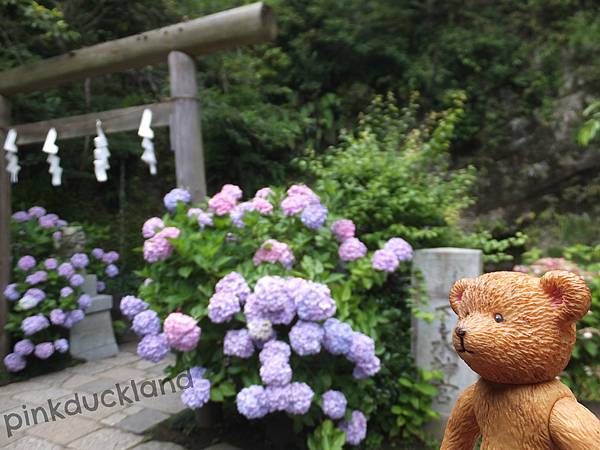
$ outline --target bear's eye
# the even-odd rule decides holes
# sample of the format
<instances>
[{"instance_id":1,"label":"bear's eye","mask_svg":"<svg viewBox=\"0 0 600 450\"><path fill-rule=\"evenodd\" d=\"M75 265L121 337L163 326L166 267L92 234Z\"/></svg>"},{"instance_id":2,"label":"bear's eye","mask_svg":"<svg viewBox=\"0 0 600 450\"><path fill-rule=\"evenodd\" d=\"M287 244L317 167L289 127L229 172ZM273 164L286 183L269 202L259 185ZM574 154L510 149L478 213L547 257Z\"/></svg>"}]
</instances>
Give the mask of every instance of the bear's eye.
<instances>
[{"instance_id":1,"label":"bear's eye","mask_svg":"<svg viewBox=\"0 0 600 450\"><path fill-rule=\"evenodd\" d=\"M495 321L498 323L500 323L504 321L503 316L501 314L497 313L496 313L494 317Z\"/></svg>"}]
</instances>

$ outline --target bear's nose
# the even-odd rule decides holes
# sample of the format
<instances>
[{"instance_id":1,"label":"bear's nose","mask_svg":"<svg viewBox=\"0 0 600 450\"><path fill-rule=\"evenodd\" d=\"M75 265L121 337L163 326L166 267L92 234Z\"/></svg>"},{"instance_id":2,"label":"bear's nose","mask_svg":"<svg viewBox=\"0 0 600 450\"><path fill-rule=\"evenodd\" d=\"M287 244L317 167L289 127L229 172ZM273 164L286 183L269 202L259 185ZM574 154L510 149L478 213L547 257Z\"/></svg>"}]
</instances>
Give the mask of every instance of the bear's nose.
<instances>
[{"instance_id":1,"label":"bear's nose","mask_svg":"<svg viewBox=\"0 0 600 450\"><path fill-rule=\"evenodd\" d=\"M455 331L456 335L462 338L466 335L467 331L467 330L461 327L457 327Z\"/></svg>"}]
</instances>

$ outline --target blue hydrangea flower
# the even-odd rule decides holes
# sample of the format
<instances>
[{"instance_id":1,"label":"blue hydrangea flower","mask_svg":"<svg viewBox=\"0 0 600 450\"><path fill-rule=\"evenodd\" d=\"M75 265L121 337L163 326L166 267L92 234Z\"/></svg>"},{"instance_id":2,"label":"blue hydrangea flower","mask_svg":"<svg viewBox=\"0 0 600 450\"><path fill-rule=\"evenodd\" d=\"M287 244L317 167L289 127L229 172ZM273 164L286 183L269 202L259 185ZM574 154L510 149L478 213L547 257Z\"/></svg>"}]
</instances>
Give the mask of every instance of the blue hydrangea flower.
<instances>
[{"instance_id":1,"label":"blue hydrangea flower","mask_svg":"<svg viewBox=\"0 0 600 450\"><path fill-rule=\"evenodd\" d=\"M84 253L77 253L72 256L70 260L73 267L81 269L87 267L88 263L89 265L89 260L88 256Z\"/></svg>"},{"instance_id":2,"label":"blue hydrangea flower","mask_svg":"<svg viewBox=\"0 0 600 450\"><path fill-rule=\"evenodd\" d=\"M67 297L73 294L74 291L73 290L71 287L67 286L68 287L63 287L60 291L60 296L63 298Z\"/></svg>"},{"instance_id":3,"label":"blue hydrangea flower","mask_svg":"<svg viewBox=\"0 0 600 450\"><path fill-rule=\"evenodd\" d=\"M339 429L343 430L346 434L346 443L353 445L358 445L361 441L365 439L367 431L367 421L363 413L355 410L352 413L350 421L343 422L339 425Z\"/></svg>"},{"instance_id":4,"label":"blue hydrangea flower","mask_svg":"<svg viewBox=\"0 0 600 450\"><path fill-rule=\"evenodd\" d=\"M353 377L356 379L364 379L372 376L379 372L381 365L380 359L376 356L373 355L372 357L365 361L362 361L356 365L353 371Z\"/></svg>"},{"instance_id":5,"label":"blue hydrangea flower","mask_svg":"<svg viewBox=\"0 0 600 450\"><path fill-rule=\"evenodd\" d=\"M55 351L54 344L50 342L44 342L42 343L35 345L34 354L37 358L44 360L47 359L54 354Z\"/></svg>"},{"instance_id":6,"label":"blue hydrangea flower","mask_svg":"<svg viewBox=\"0 0 600 450\"><path fill-rule=\"evenodd\" d=\"M83 311L79 309L75 309L66 314L66 317L64 321L63 326L67 328L72 328L72 326L81 321L84 319L85 315Z\"/></svg>"},{"instance_id":7,"label":"blue hydrangea flower","mask_svg":"<svg viewBox=\"0 0 600 450\"><path fill-rule=\"evenodd\" d=\"M247 298L248 308L248 312L254 310L257 317L267 318L274 324L289 324L294 319L296 312L296 306L287 289L286 280L278 276L265 276L258 280L255 286L254 295Z\"/></svg>"},{"instance_id":8,"label":"blue hydrangea flower","mask_svg":"<svg viewBox=\"0 0 600 450\"><path fill-rule=\"evenodd\" d=\"M166 336L162 333L160 334L149 334L143 337L143 339L138 343L137 350L137 355L146 360L157 363L166 357L170 350Z\"/></svg>"},{"instance_id":9,"label":"blue hydrangea flower","mask_svg":"<svg viewBox=\"0 0 600 450\"><path fill-rule=\"evenodd\" d=\"M332 318L326 320L323 326L325 333L323 340L323 345L327 351L333 355L344 355L350 351L350 346L354 332L353 332L351 327L346 323L341 322L337 319Z\"/></svg>"},{"instance_id":10,"label":"blue hydrangea flower","mask_svg":"<svg viewBox=\"0 0 600 450\"><path fill-rule=\"evenodd\" d=\"M17 287L16 283L12 283L7 285L4 291L4 295L7 300L14 301L18 299L19 299L20 295L18 291L17 292Z\"/></svg>"},{"instance_id":11,"label":"blue hydrangea flower","mask_svg":"<svg viewBox=\"0 0 600 450\"><path fill-rule=\"evenodd\" d=\"M55 270L58 266L58 261L54 258L49 258L44 261L44 267L48 270Z\"/></svg>"},{"instance_id":12,"label":"blue hydrangea flower","mask_svg":"<svg viewBox=\"0 0 600 450\"><path fill-rule=\"evenodd\" d=\"M312 400L314 396L314 392L307 383L295 382L289 385L289 399L286 411L291 414L300 415L306 414L310 408Z\"/></svg>"},{"instance_id":13,"label":"blue hydrangea flower","mask_svg":"<svg viewBox=\"0 0 600 450\"><path fill-rule=\"evenodd\" d=\"M347 354L347 358L351 361L357 364L368 363L372 360L375 355L375 344L372 338L362 333L354 332L352 338L350 348Z\"/></svg>"},{"instance_id":14,"label":"blue hydrangea flower","mask_svg":"<svg viewBox=\"0 0 600 450\"><path fill-rule=\"evenodd\" d=\"M11 353L5 356L3 361L6 368L9 372L18 372L22 370L26 367L26 362L24 358L20 355L15 353Z\"/></svg>"},{"instance_id":15,"label":"blue hydrangea flower","mask_svg":"<svg viewBox=\"0 0 600 450\"><path fill-rule=\"evenodd\" d=\"M295 297L298 317L303 320L312 321L323 321L333 316L336 311L336 305L327 286L323 284L307 281L298 291Z\"/></svg>"},{"instance_id":16,"label":"blue hydrangea flower","mask_svg":"<svg viewBox=\"0 0 600 450\"><path fill-rule=\"evenodd\" d=\"M318 354L320 351L324 335L324 331L322 326L314 322L298 321L292 328L289 333L290 344L292 348L298 355L303 356Z\"/></svg>"},{"instance_id":17,"label":"blue hydrangea flower","mask_svg":"<svg viewBox=\"0 0 600 450\"><path fill-rule=\"evenodd\" d=\"M285 411L289 404L289 385L285 386L267 386L265 390L269 412Z\"/></svg>"},{"instance_id":18,"label":"blue hydrangea flower","mask_svg":"<svg viewBox=\"0 0 600 450\"><path fill-rule=\"evenodd\" d=\"M185 189L176 188L171 190L168 194L165 195L164 200L164 204L167 210L174 211L177 207L178 202L181 202L185 204L189 203L191 200L191 194Z\"/></svg>"},{"instance_id":19,"label":"blue hydrangea flower","mask_svg":"<svg viewBox=\"0 0 600 450\"><path fill-rule=\"evenodd\" d=\"M290 383L292 376L292 371L291 367L287 362L280 358L275 358L271 360L266 360L260 369L260 376L263 382L267 385L284 386Z\"/></svg>"},{"instance_id":20,"label":"blue hydrangea flower","mask_svg":"<svg viewBox=\"0 0 600 450\"><path fill-rule=\"evenodd\" d=\"M37 264L35 258L29 255L28 255L21 257L17 263L17 266L20 270L25 271L31 270Z\"/></svg>"},{"instance_id":21,"label":"blue hydrangea flower","mask_svg":"<svg viewBox=\"0 0 600 450\"><path fill-rule=\"evenodd\" d=\"M67 316L65 312L63 310L59 309L53 309L50 313L50 320L53 325L63 325L65 321Z\"/></svg>"},{"instance_id":22,"label":"blue hydrangea flower","mask_svg":"<svg viewBox=\"0 0 600 450\"><path fill-rule=\"evenodd\" d=\"M40 301L44 300L46 296L45 292L37 288L30 288L25 292L25 296L29 296L33 297L37 300Z\"/></svg>"},{"instance_id":23,"label":"blue hydrangea flower","mask_svg":"<svg viewBox=\"0 0 600 450\"><path fill-rule=\"evenodd\" d=\"M132 319L138 314L148 309L149 305L144 301L140 299L130 295L122 298L120 305L120 309L122 313L130 319Z\"/></svg>"},{"instance_id":24,"label":"blue hydrangea flower","mask_svg":"<svg viewBox=\"0 0 600 450\"><path fill-rule=\"evenodd\" d=\"M342 392L334 390L329 390L322 395L322 408L325 414L332 419L336 420L344 417L346 411L347 403L346 398Z\"/></svg>"},{"instance_id":25,"label":"blue hydrangea flower","mask_svg":"<svg viewBox=\"0 0 600 450\"><path fill-rule=\"evenodd\" d=\"M83 311L87 310L90 306L92 302L92 300L91 296L87 294L84 294L79 297L78 302L79 309L83 310Z\"/></svg>"},{"instance_id":26,"label":"blue hydrangea flower","mask_svg":"<svg viewBox=\"0 0 600 450\"><path fill-rule=\"evenodd\" d=\"M321 227L325 222L328 214L328 209L323 205L319 203L309 205L302 211L301 218L302 223L307 227L311 229L317 229Z\"/></svg>"},{"instance_id":27,"label":"blue hydrangea flower","mask_svg":"<svg viewBox=\"0 0 600 450\"><path fill-rule=\"evenodd\" d=\"M237 313L241 310L239 298L235 294L226 292L217 292L210 298L208 308L208 316L213 323L221 323L230 321L236 313Z\"/></svg>"},{"instance_id":28,"label":"blue hydrangea flower","mask_svg":"<svg viewBox=\"0 0 600 450\"><path fill-rule=\"evenodd\" d=\"M85 281L83 276L79 274L73 274L69 279L69 284L70 282L71 286L78 287L82 285L83 285L84 281Z\"/></svg>"},{"instance_id":29,"label":"blue hydrangea flower","mask_svg":"<svg viewBox=\"0 0 600 450\"><path fill-rule=\"evenodd\" d=\"M26 356L31 354L34 350L34 344L28 339L24 339L19 341L14 345L14 352L22 356Z\"/></svg>"},{"instance_id":30,"label":"blue hydrangea flower","mask_svg":"<svg viewBox=\"0 0 600 450\"><path fill-rule=\"evenodd\" d=\"M243 389L237 394L236 401L238 412L249 419L254 419L264 417L269 411L268 399L264 387L257 385L253 385Z\"/></svg>"},{"instance_id":31,"label":"blue hydrangea flower","mask_svg":"<svg viewBox=\"0 0 600 450\"><path fill-rule=\"evenodd\" d=\"M181 396L182 401L185 405L194 410L202 408L210 399L210 394L211 384L209 380L202 378L202 379L193 379L193 385L184 390Z\"/></svg>"},{"instance_id":32,"label":"blue hydrangea flower","mask_svg":"<svg viewBox=\"0 0 600 450\"><path fill-rule=\"evenodd\" d=\"M48 276L47 272L40 270L31 274L26 277L26 282L30 285L34 285L45 282L47 280Z\"/></svg>"},{"instance_id":33,"label":"blue hydrangea flower","mask_svg":"<svg viewBox=\"0 0 600 450\"><path fill-rule=\"evenodd\" d=\"M132 324L132 328L135 333L140 336L145 336L149 334L158 334L161 328L160 319L155 311L151 310L145 310L136 315L133 320Z\"/></svg>"},{"instance_id":34,"label":"blue hydrangea flower","mask_svg":"<svg viewBox=\"0 0 600 450\"><path fill-rule=\"evenodd\" d=\"M246 300L251 291L243 276L236 272L231 272L221 279L217 283L215 287L215 292L223 292L232 293L238 296L239 300L243 304Z\"/></svg>"},{"instance_id":35,"label":"blue hydrangea flower","mask_svg":"<svg viewBox=\"0 0 600 450\"><path fill-rule=\"evenodd\" d=\"M246 359L251 357L254 352L254 345L251 337L247 329L239 329L237 330L229 330L226 334L224 340L224 354L230 356L234 356Z\"/></svg>"},{"instance_id":36,"label":"blue hydrangea flower","mask_svg":"<svg viewBox=\"0 0 600 450\"><path fill-rule=\"evenodd\" d=\"M30 336L50 326L50 324L47 318L41 314L31 316L27 317L22 321L21 325L21 329L25 336Z\"/></svg>"},{"instance_id":37,"label":"blue hydrangea flower","mask_svg":"<svg viewBox=\"0 0 600 450\"><path fill-rule=\"evenodd\" d=\"M73 266L69 263L62 263L58 268L58 274L63 277L68 279L75 274L75 271Z\"/></svg>"},{"instance_id":38,"label":"blue hydrangea flower","mask_svg":"<svg viewBox=\"0 0 600 450\"><path fill-rule=\"evenodd\" d=\"M66 353L69 349L69 343L67 339L63 338L59 339L54 341L54 349L59 353Z\"/></svg>"},{"instance_id":39,"label":"blue hydrangea flower","mask_svg":"<svg viewBox=\"0 0 600 450\"><path fill-rule=\"evenodd\" d=\"M286 362L288 362L291 355L291 349L289 345L285 342L276 340L272 340L264 344L263 348L259 354L259 359L262 365L271 360L278 358L282 359Z\"/></svg>"}]
</instances>

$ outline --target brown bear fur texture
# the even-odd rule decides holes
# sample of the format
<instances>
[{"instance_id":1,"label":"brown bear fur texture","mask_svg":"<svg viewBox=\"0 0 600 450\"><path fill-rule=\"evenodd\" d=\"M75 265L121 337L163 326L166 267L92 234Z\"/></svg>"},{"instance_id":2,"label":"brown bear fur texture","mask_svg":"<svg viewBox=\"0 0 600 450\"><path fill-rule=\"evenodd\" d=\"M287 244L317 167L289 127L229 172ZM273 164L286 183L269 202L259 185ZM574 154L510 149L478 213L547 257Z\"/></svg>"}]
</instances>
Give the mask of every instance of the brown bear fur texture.
<instances>
[{"instance_id":1,"label":"brown bear fur texture","mask_svg":"<svg viewBox=\"0 0 600 450\"><path fill-rule=\"evenodd\" d=\"M459 355L481 378L463 392L457 401L448 423L440 450L472 450L478 437L482 436L481 450L600 450L600 421L588 410L577 401L571 391L556 378L568 363L576 337L576 322L589 310L591 303L590 291L581 277L567 271L550 271L541 278L518 272L492 272L473 279L463 279L456 282L450 291L450 305L459 318L453 336L453 344Z\"/></svg>"}]
</instances>

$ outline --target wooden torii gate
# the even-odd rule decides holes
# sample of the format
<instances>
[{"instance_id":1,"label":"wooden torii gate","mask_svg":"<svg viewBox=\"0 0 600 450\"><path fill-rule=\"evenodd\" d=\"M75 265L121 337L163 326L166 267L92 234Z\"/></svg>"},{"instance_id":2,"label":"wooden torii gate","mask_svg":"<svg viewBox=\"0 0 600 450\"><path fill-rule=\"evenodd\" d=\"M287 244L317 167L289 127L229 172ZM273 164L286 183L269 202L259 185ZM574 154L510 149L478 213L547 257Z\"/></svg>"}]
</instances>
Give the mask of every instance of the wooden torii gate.
<instances>
[{"instance_id":1,"label":"wooden torii gate","mask_svg":"<svg viewBox=\"0 0 600 450\"><path fill-rule=\"evenodd\" d=\"M274 39L276 32L275 18L270 8L259 2L192 20L70 52L59 56L21 66L0 73L0 149L9 128L15 128L18 134L17 144L21 145L44 142L47 131L51 128L57 128L59 140L93 135L96 131L96 120L100 118L105 133L110 133L137 130L144 109L149 108L153 113L152 127L170 126L171 146L175 153L177 185L189 189L195 201L202 199L206 194L206 188L195 61L190 55L201 55ZM26 124L11 126L11 110L9 97L14 94L34 91L73 81L164 62L168 60L170 80L170 99L164 102ZM9 175L6 171L6 160L2 154L0 160L0 357L7 352L8 340L4 330L7 314L7 305L2 293L9 281L11 265L10 240L11 196Z\"/></svg>"}]
</instances>

